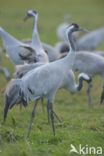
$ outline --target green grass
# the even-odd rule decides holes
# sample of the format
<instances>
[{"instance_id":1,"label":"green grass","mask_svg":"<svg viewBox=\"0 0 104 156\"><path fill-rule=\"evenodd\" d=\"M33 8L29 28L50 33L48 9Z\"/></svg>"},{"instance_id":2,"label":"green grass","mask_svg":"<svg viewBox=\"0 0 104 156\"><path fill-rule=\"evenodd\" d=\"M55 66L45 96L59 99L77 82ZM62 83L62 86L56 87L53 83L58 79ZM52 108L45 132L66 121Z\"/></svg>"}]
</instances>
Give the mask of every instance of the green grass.
<instances>
[{"instance_id":1,"label":"green grass","mask_svg":"<svg viewBox=\"0 0 104 156\"><path fill-rule=\"evenodd\" d=\"M0 74L0 96L1 94L0 103L0 156L74 156L78 155L74 153L73 154L69 153L70 149L70 144L74 144L77 148L81 143L83 146L87 145L96 147L101 146L103 149L103 156L104 154L104 106L99 106L99 101L101 90L102 80L98 77L94 78L93 83L92 93L94 106L89 108L87 104L86 91L86 84L80 93L73 95L61 89L57 94L54 106L54 109L62 120L62 124L55 122L56 132L55 138L52 133L51 127L47 123L47 114L42 112L40 103L38 106L37 114L35 119L30 137L26 140L27 129L31 111L32 111L33 104L31 102L26 109L22 108L21 111L18 106L14 107L11 111L9 111L7 120L5 124L3 122L3 114L4 102L3 93L5 89L7 83L2 74ZM56 34L56 29L59 23L63 22L63 16L68 13L71 15L71 22L79 23L83 27L92 30L102 26L104 26L104 0L77 0L79 1L71 0L57 0L57 4L55 0L50 1L48 0L28 0L30 1L22 0L0 0L0 25L17 38L20 39L27 38L31 38L32 28L32 19L25 24L22 20L25 14L26 10L32 8L36 9L39 13L39 30L40 36L42 41L47 42L54 45L57 41ZM2 64L10 69L11 73L13 73L14 69L12 65L7 58L6 59L3 54ZM104 50L104 46L103 44L97 48ZM45 108L45 101L44 106Z\"/></svg>"}]
</instances>

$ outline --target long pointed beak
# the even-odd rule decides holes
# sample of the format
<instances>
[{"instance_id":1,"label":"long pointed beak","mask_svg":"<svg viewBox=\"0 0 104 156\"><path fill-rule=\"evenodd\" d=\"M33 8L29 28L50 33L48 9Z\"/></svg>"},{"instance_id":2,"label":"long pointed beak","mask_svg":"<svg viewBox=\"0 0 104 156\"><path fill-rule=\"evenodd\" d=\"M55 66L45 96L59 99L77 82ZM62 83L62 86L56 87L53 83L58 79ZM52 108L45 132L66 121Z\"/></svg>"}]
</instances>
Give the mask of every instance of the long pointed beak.
<instances>
[{"instance_id":1,"label":"long pointed beak","mask_svg":"<svg viewBox=\"0 0 104 156\"><path fill-rule=\"evenodd\" d=\"M24 22L28 20L29 18L29 16L27 15L23 18Z\"/></svg>"},{"instance_id":2,"label":"long pointed beak","mask_svg":"<svg viewBox=\"0 0 104 156\"><path fill-rule=\"evenodd\" d=\"M79 30L77 31L89 32L89 30L83 28L79 28Z\"/></svg>"}]
</instances>

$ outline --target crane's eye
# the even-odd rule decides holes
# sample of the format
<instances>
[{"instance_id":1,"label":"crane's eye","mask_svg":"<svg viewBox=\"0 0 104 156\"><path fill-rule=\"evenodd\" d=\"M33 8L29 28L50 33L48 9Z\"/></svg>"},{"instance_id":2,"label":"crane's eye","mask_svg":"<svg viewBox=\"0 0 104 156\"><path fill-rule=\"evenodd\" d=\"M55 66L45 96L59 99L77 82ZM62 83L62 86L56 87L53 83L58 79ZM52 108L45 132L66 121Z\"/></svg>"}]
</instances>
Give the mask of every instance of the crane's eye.
<instances>
[{"instance_id":1,"label":"crane's eye","mask_svg":"<svg viewBox=\"0 0 104 156\"><path fill-rule=\"evenodd\" d=\"M75 23L73 23L71 24L75 27L74 28L78 29L79 27L79 25Z\"/></svg>"}]
</instances>

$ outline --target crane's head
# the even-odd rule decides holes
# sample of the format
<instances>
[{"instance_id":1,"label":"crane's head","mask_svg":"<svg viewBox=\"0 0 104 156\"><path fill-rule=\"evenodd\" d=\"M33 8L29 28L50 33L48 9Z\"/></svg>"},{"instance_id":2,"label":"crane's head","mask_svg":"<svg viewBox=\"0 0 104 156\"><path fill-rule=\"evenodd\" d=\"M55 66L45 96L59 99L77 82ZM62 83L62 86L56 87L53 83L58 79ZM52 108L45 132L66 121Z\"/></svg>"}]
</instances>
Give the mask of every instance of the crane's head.
<instances>
[{"instance_id":1,"label":"crane's head","mask_svg":"<svg viewBox=\"0 0 104 156\"><path fill-rule=\"evenodd\" d=\"M88 32L88 30L81 28L78 24L74 23L73 23L67 27L66 30L69 34L69 32L81 31Z\"/></svg>"},{"instance_id":2,"label":"crane's head","mask_svg":"<svg viewBox=\"0 0 104 156\"><path fill-rule=\"evenodd\" d=\"M35 10L28 10L26 16L25 15L24 21L25 21L31 17L37 17L38 16L38 12Z\"/></svg>"},{"instance_id":3,"label":"crane's head","mask_svg":"<svg viewBox=\"0 0 104 156\"><path fill-rule=\"evenodd\" d=\"M78 76L79 81L80 80L83 80L87 82L88 83L90 83L92 80L92 78L88 75L85 73L80 73Z\"/></svg>"},{"instance_id":4,"label":"crane's head","mask_svg":"<svg viewBox=\"0 0 104 156\"><path fill-rule=\"evenodd\" d=\"M78 77L79 81L79 86L78 84L77 90L80 91L83 85L83 81L86 81L88 84L91 83L92 79L90 76L85 73L80 73Z\"/></svg>"},{"instance_id":5,"label":"crane's head","mask_svg":"<svg viewBox=\"0 0 104 156\"><path fill-rule=\"evenodd\" d=\"M4 114L4 121L5 121L7 116L8 110L12 108L15 104L23 103L24 106L24 104L22 100L22 96L20 94L20 80L18 79L12 79L9 83L6 89L5 94L5 99Z\"/></svg>"}]
</instances>

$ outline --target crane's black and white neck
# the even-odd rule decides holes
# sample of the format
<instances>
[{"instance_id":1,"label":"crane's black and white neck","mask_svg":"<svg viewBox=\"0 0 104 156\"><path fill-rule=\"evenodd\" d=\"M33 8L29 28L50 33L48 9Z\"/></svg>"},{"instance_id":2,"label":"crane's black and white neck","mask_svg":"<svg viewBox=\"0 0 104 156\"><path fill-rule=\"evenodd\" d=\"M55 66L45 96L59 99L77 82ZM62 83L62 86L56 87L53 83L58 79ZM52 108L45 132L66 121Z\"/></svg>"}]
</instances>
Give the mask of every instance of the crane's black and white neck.
<instances>
[{"instance_id":1,"label":"crane's black and white neck","mask_svg":"<svg viewBox=\"0 0 104 156\"><path fill-rule=\"evenodd\" d=\"M73 62L74 64L76 54L76 50L74 45L73 36L72 37L73 32L79 31L84 29L81 29L78 24L74 23L73 23L67 27L66 30L66 35L69 45L70 49L68 54L64 59L66 63L66 66L68 62L68 67L71 68L73 67Z\"/></svg>"}]
</instances>

